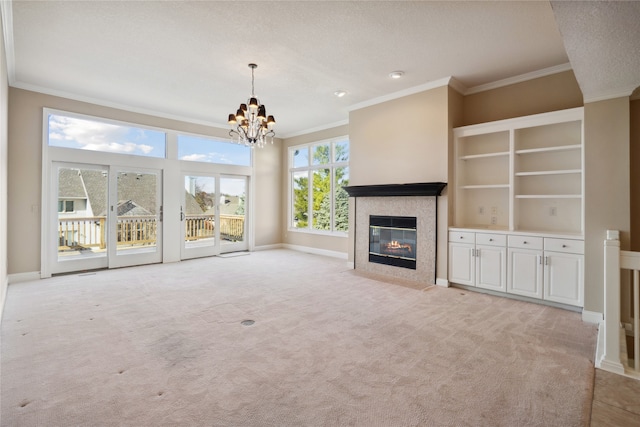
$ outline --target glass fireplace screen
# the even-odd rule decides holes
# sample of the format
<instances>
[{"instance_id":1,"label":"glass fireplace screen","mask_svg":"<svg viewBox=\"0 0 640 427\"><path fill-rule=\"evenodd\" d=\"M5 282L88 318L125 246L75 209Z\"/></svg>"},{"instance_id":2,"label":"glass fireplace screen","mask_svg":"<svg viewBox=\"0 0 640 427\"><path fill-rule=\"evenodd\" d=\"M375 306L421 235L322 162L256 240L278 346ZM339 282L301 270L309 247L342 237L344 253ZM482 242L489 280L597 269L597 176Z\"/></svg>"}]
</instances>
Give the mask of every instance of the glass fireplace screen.
<instances>
[{"instance_id":1,"label":"glass fireplace screen","mask_svg":"<svg viewBox=\"0 0 640 427\"><path fill-rule=\"evenodd\" d=\"M412 269L416 269L416 226L417 222L415 217L377 216L370 216L369 239L369 261L377 263L390 265Z\"/></svg>"}]
</instances>

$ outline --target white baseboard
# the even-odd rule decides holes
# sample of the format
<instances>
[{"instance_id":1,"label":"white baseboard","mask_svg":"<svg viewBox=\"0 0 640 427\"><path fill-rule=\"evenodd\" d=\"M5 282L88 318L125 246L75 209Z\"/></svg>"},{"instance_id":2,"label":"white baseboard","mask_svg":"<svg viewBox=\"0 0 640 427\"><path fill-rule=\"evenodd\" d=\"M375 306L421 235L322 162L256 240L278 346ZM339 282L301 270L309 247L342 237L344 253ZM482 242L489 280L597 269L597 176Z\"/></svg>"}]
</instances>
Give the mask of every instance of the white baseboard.
<instances>
[{"instance_id":1,"label":"white baseboard","mask_svg":"<svg viewBox=\"0 0 640 427\"><path fill-rule=\"evenodd\" d=\"M24 273L17 273L8 275L8 285L21 282L30 281L40 280L41 278L40 272L28 272Z\"/></svg>"},{"instance_id":2,"label":"white baseboard","mask_svg":"<svg viewBox=\"0 0 640 427\"><path fill-rule=\"evenodd\" d=\"M272 244L270 245L263 245L254 247L254 251L272 250L275 249L280 249L284 246L281 244Z\"/></svg>"},{"instance_id":3,"label":"white baseboard","mask_svg":"<svg viewBox=\"0 0 640 427\"><path fill-rule=\"evenodd\" d=\"M8 286L9 284L8 277L5 277L5 282L0 290L2 293L0 296L0 325L2 324L3 314L4 309L6 301Z\"/></svg>"},{"instance_id":4,"label":"white baseboard","mask_svg":"<svg viewBox=\"0 0 640 427\"><path fill-rule=\"evenodd\" d=\"M348 260L348 254L343 252L333 251L310 247L296 245L286 244L282 244L283 249L284 248L298 251L318 255L327 256L335 258L343 259Z\"/></svg>"},{"instance_id":5,"label":"white baseboard","mask_svg":"<svg viewBox=\"0 0 640 427\"><path fill-rule=\"evenodd\" d=\"M582 319L584 322L597 324L601 324L603 321L603 314L598 312L594 312L586 310L582 310Z\"/></svg>"},{"instance_id":6,"label":"white baseboard","mask_svg":"<svg viewBox=\"0 0 640 427\"><path fill-rule=\"evenodd\" d=\"M439 286L445 287L449 287L449 283L447 279L440 278L436 278L436 285Z\"/></svg>"}]
</instances>

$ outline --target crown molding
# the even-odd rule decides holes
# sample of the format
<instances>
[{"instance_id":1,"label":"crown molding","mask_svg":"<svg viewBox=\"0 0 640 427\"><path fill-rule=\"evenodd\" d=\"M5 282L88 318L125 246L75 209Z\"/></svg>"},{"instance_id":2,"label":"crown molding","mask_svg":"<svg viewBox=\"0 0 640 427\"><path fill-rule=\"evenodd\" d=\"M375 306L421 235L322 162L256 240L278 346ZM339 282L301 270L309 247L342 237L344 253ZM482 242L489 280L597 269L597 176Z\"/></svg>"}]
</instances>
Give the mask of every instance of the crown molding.
<instances>
[{"instance_id":1,"label":"crown molding","mask_svg":"<svg viewBox=\"0 0 640 427\"><path fill-rule=\"evenodd\" d=\"M12 2L7 0L2 0L0 3L0 12L2 15L2 20L4 43L7 72L8 82L10 86L13 86L15 79L15 57L13 33L13 21Z\"/></svg>"},{"instance_id":2,"label":"crown molding","mask_svg":"<svg viewBox=\"0 0 640 427\"><path fill-rule=\"evenodd\" d=\"M228 124L223 124L205 120L195 119L191 117L168 113L155 110L111 102L100 99L63 91L18 82L11 86L15 88L36 92L46 95L58 97L114 109L161 118L179 121L194 124L224 129L228 129Z\"/></svg>"},{"instance_id":3,"label":"crown molding","mask_svg":"<svg viewBox=\"0 0 640 427\"><path fill-rule=\"evenodd\" d=\"M469 89L461 82L454 77L450 78L449 86L450 86L459 93L464 96L468 91Z\"/></svg>"},{"instance_id":4,"label":"crown molding","mask_svg":"<svg viewBox=\"0 0 640 427\"><path fill-rule=\"evenodd\" d=\"M547 76L570 70L572 69L570 62L558 65L507 78L493 82L469 88L463 95L468 95L490 90L518 83L524 82L538 78Z\"/></svg>"},{"instance_id":5,"label":"crown molding","mask_svg":"<svg viewBox=\"0 0 640 427\"><path fill-rule=\"evenodd\" d=\"M375 105L425 91L444 86L448 86L452 78L453 77L446 77L441 79L433 81L420 85L416 86L392 93L355 104L348 107L348 111L352 111Z\"/></svg>"},{"instance_id":6,"label":"crown molding","mask_svg":"<svg viewBox=\"0 0 640 427\"><path fill-rule=\"evenodd\" d=\"M278 137L282 139L286 139L298 136L305 135L312 133L345 125L349 125L349 120L348 119L339 121L330 123L316 127L300 131L284 134Z\"/></svg>"},{"instance_id":7,"label":"crown molding","mask_svg":"<svg viewBox=\"0 0 640 427\"><path fill-rule=\"evenodd\" d=\"M590 103L608 100L618 98L630 97L630 100L640 99L640 92L634 95L634 93L637 88L635 87L620 88L612 90L586 94L584 96L584 103Z\"/></svg>"}]
</instances>

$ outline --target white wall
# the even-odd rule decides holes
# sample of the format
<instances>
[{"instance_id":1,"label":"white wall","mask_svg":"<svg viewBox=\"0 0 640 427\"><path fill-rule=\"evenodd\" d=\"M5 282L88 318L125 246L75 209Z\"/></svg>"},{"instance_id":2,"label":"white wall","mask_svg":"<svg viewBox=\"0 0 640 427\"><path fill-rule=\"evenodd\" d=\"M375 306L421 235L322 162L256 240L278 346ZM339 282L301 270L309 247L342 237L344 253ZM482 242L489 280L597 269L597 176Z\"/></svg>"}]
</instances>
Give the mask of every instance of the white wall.
<instances>
[{"instance_id":1,"label":"white wall","mask_svg":"<svg viewBox=\"0 0 640 427\"><path fill-rule=\"evenodd\" d=\"M7 228L8 206L7 196L8 166L8 135L7 131L8 125L8 83L6 59L6 55L4 47L4 42L2 21L0 18L0 323L2 318L2 313L6 297L7 287L8 265L8 258L7 254L8 250Z\"/></svg>"}]
</instances>

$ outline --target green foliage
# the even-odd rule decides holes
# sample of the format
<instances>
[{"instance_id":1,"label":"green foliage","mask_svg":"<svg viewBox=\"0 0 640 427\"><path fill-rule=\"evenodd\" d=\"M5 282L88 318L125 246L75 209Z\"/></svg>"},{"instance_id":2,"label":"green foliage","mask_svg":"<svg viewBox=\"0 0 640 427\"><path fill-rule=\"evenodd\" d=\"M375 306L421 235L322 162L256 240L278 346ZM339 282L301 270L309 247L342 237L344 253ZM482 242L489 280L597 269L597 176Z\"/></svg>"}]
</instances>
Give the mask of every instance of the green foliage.
<instances>
[{"instance_id":1,"label":"green foliage","mask_svg":"<svg viewBox=\"0 0 640 427\"><path fill-rule=\"evenodd\" d=\"M309 174L311 174L312 196L311 205L313 229L320 230L348 231L348 195L341 187L348 185L348 167L316 169L310 172L302 174L294 173L293 205L294 223L297 228L307 228L309 224ZM330 144L314 146L313 151L313 164L332 164ZM349 161L349 146L347 142L335 144L335 161ZM332 228L331 219L331 174L335 170L335 180L334 223Z\"/></svg>"},{"instance_id":2,"label":"green foliage","mask_svg":"<svg viewBox=\"0 0 640 427\"><path fill-rule=\"evenodd\" d=\"M294 179L294 220L297 228L306 228L308 225L308 176L300 176Z\"/></svg>"},{"instance_id":3,"label":"green foliage","mask_svg":"<svg viewBox=\"0 0 640 427\"><path fill-rule=\"evenodd\" d=\"M244 193L240 196L239 197L238 206L235 212L235 215L245 215L245 199L246 197Z\"/></svg>"}]
</instances>

